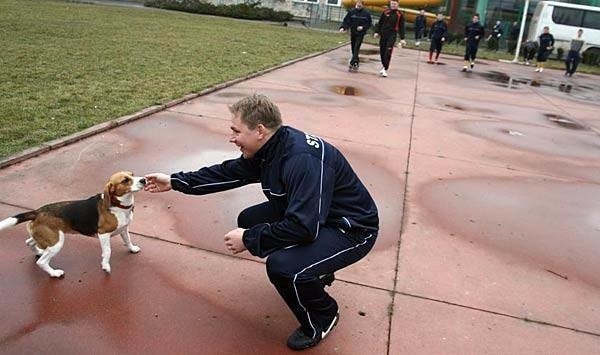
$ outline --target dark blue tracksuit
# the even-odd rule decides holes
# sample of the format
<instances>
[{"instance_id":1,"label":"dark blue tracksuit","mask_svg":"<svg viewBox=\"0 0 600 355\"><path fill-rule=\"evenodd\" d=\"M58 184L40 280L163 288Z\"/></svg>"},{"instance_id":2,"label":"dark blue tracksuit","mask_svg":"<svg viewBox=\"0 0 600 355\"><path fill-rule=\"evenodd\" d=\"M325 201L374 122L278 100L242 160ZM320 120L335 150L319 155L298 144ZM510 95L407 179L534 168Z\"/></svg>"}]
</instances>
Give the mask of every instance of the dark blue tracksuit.
<instances>
[{"instance_id":1,"label":"dark blue tracksuit","mask_svg":"<svg viewBox=\"0 0 600 355\"><path fill-rule=\"evenodd\" d=\"M476 58L476 54L477 52L480 39L484 37L485 31L482 25L478 22L472 22L465 27L466 49L464 59L467 61L474 62Z\"/></svg>"},{"instance_id":2,"label":"dark blue tracksuit","mask_svg":"<svg viewBox=\"0 0 600 355\"><path fill-rule=\"evenodd\" d=\"M299 321L305 334L315 337L330 324L338 310L337 302L325 292L318 276L336 271L361 259L372 247L376 238L379 224L377 208L369 193L344 157L336 148L319 138L283 125L251 159L241 157L193 172L171 174L171 182L173 189L189 194L206 194L236 188L247 184L260 182L268 202L247 208L238 216L238 226L248 229L243 234L243 242L251 254L261 257L268 257L266 265L269 278Z\"/></svg>"},{"instance_id":3,"label":"dark blue tracksuit","mask_svg":"<svg viewBox=\"0 0 600 355\"><path fill-rule=\"evenodd\" d=\"M539 37L539 49L537 57L537 61L540 62L545 62L550 54L552 50L551 47L553 47L555 42L553 35L549 33L542 33Z\"/></svg>"},{"instance_id":4,"label":"dark blue tracksuit","mask_svg":"<svg viewBox=\"0 0 600 355\"><path fill-rule=\"evenodd\" d=\"M341 27L346 30L350 29L352 57L350 63L351 66L359 66L359 52L364 36L372 24L372 19L369 11L363 8L360 9L356 8L352 8L346 15L343 20ZM363 27L359 32L358 27Z\"/></svg>"},{"instance_id":5,"label":"dark blue tracksuit","mask_svg":"<svg viewBox=\"0 0 600 355\"><path fill-rule=\"evenodd\" d=\"M432 25L429 35L430 40L431 38L430 53L430 61L432 52L436 52L436 59L438 58L442 48L443 43L442 38L446 39L448 35L447 27L446 23L442 20L436 20Z\"/></svg>"},{"instance_id":6,"label":"dark blue tracksuit","mask_svg":"<svg viewBox=\"0 0 600 355\"><path fill-rule=\"evenodd\" d=\"M426 19L424 15L418 15L416 16L414 25L415 37L416 42L422 38L423 38L426 26Z\"/></svg>"}]
</instances>

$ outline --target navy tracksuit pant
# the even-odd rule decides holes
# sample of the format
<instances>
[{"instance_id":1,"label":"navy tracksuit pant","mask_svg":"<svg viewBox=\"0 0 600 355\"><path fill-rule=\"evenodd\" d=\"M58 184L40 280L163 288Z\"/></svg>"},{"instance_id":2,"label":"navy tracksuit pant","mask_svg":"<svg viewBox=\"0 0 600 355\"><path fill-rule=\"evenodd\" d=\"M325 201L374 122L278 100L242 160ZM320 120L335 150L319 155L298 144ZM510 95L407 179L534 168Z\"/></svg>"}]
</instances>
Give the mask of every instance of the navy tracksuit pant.
<instances>
[{"instance_id":1,"label":"navy tracksuit pant","mask_svg":"<svg viewBox=\"0 0 600 355\"><path fill-rule=\"evenodd\" d=\"M351 43L352 57L350 63L351 66L359 67L359 54L361 45L363 41L364 35L365 34L351 34Z\"/></svg>"},{"instance_id":2,"label":"navy tracksuit pant","mask_svg":"<svg viewBox=\"0 0 600 355\"><path fill-rule=\"evenodd\" d=\"M571 50L570 50L565 61L566 69L566 73L570 75L574 74L581 58L579 52Z\"/></svg>"},{"instance_id":3,"label":"navy tracksuit pant","mask_svg":"<svg viewBox=\"0 0 600 355\"><path fill-rule=\"evenodd\" d=\"M436 38L432 37L431 40L430 49L430 53L436 52L436 60L439 56L439 53L440 55L442 49L443 43L441 40L441 38Z\"/></svg>"},{"instance_id":4,"label":"navy tracksuit pant","mask_svg":"<svg viewBox=\"0 0 600 355\"><path fill-rule=\"evenodd\" d=\"M464 60L472 62L474 62L476 58L476 56L478 49L479 41L477 40L472 40L468 39L466 43L466 50L464 58Z\"/></svg>"},{"instance_id":5,"label":"navy tracksuit pant","mask_svg":"<svg viewBox=\"0 0 600 355\"><path fill-rule=\"evenodd\" d=\"M391 33L386 33L381 35L379 43L380 49L380 56L383 68L388 71L390 63L392 54L396 40L397 36L396 32Z\"/></svg>"},{"instance_id":6,"label":"navy tracksuit pant","mask_svg":"<svg viewBox=\"0 0 600 355\"><path fill-rule=\"evenodd\" d=\"M317 238L311 243L292 246L275 251L267 257L266 266L268 277L298 320L304 333L308 336L316 337L320 332L325 331L339 310L335 300L324 290L324 286L318 276L334 272L356 262L365 256L372 248L376 239L376 232L358 231L354 230L344 231L340 229L322 226L319 231ZM238 227L247 228L260 223L268 223L281 220L282 216L277 215L268 201L258 205L252 206L242 211L238 217Z\"/></svg>"}]
</instances>

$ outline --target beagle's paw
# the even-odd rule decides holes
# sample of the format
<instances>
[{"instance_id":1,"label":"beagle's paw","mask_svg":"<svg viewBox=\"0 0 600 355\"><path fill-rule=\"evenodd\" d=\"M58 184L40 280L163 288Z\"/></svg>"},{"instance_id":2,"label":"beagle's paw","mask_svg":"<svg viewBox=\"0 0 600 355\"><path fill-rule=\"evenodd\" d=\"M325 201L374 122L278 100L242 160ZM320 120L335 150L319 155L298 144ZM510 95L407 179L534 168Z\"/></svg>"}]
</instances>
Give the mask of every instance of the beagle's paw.
<instances>
[{"instance_id":1,"label":"beagle's paw","mask_svg":"<svg viewBox=\"0 0 600 355\"><path fill-rule=\"evenodd\" d=\"M64 271L60 269L55 269L50 271L49 270L49 275L52 277L56 278L60 278L64 276Z\"/></svg>"},{"instance_id":2,"label":"beagle's paw","mask_svg":"<svg viewBox=\"0 0 600 355\"><path fill-rule=\"evenodd\" d=\"M111 273L111 269L110 264L106 263L107 264L102 264L102 269L108 274L109 274Z\"/></svg>"}]
</instances>

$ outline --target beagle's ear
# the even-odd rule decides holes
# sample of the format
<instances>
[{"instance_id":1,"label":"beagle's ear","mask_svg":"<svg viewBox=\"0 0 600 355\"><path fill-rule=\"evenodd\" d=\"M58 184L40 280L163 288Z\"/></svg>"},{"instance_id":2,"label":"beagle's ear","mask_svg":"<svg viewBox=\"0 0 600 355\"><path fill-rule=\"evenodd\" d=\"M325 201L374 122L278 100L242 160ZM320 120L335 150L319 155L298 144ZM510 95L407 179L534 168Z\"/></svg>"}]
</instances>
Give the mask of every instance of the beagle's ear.
<instances>
[{"instance_id":1,"label":"beagle's ear","mask_svg":"<svg viewBox=\"0 0 600 355\"><path fill-rule=\"evenodd\" d=\"M103 208L107 209L110 207L111 195L112 185L109 181L105 186L104 188L103 195L103 199L102 204Z\"/></svg>"}]
</instances>

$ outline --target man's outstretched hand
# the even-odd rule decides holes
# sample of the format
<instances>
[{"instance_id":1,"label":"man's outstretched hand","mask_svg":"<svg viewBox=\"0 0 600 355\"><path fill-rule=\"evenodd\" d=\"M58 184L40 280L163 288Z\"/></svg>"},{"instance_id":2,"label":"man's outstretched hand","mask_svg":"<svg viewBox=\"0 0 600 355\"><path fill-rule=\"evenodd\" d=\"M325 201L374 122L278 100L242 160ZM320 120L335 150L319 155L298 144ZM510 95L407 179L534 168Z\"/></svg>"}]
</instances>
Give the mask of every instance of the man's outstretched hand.
<instances>
[{"instance_id":1,"label":"man's outstretched hand","mask_svg":"<svg viewBox=\"0 0 600 355\"><path fill-rule=\"evenodd\" d=\"M227 233L224 237L225 243L228 250L232 252L233 254L237 254L248 249L244 246L243 239L242 239L245 229L241 228L237 228Z\"/></svg>"},{"instance_id":2,"label":"man's outstretched hand","mask_svg":"<svg viewBox=\"0 0 600 355\"><path fill-rule=\"evenodd\" d=\"M152 193L163 192L168 191L172 189L170 180L170 176L162 173L153 173L145 175L146 185L144 186L144 190Z\"/></svg>"}]
</instances>

